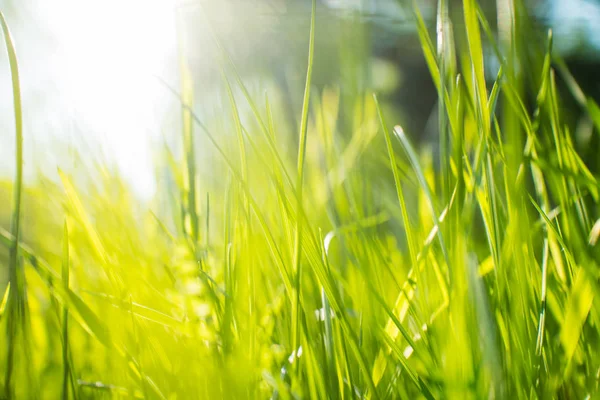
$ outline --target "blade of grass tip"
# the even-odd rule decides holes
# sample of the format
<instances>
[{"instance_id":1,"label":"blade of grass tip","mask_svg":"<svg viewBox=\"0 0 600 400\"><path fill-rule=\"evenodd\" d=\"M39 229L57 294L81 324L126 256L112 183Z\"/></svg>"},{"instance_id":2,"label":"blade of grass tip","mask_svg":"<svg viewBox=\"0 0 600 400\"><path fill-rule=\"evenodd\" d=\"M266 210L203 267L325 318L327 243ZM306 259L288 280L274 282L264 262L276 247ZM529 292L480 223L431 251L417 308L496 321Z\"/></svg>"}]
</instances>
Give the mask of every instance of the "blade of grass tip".
<instances>
[{"instance_id":1,"label":"blade of grass tip","mask_svg":"<svg viewBox=\"0 0 600 400\"><path fill-rule=\"evenodd\" d=\"M421 44L422 49L434 83L436 87L439 87L440 81L440 72L436 60L434 47L431 41L426 25L418 6L418 2L414 0L412 7L417 24L417 31Z\"/></svg>"},{"instance_id":2,"label":"blade of grass tip","mask_svg":"<svg viewBox=\"0 0 600 400\"><path fill-rule=\"evenodd\" d=\"M539 110L546 99L547 92L549 87L550 69L552 65L553 32L552 29L548 30L547 43L547 48L546 53L544 57L544 61L542 70L541 74L542 80L536 99L536 105L537 109L533 116L537 119L539 118Z\"/></svg>"},{"instance_id":3,"label":"blade of grass tip","mask_svg":"<svg viewBox=\"0 0 600 400\"><path fill-rule=\"evenodd\" d=\"M495 115L496 106L500 91L501 83L503 76L504 69L501 65L498 70L497 76L489 96L487 103L488 111L490 115Z\"/></svg>"},{"instance_id":4,"label":"blade of grass tip","mask_svg":"<svg viewBox=\"0 0 600 400\"><path fill-rule=\"evenodd\" d=\"M449 71L438 65L438 60L436 57L436 50L429 35L425 21L419 9L417 0L413 0L413 4L412 8L417 27L417 31L422 50L433 82L438 91L438 100L441 105L441 98L445 102L441 107L447 109L454 109L453 99L450 98L448 89L440 92L442 82ZM451 31L450 18L444 18L446 23L445 34L443 43L444 51L448 53L445 56L445 63L444 67L452 66L450 73L454 70L455 64L453 38ZM458 123L453 114L446 114L451 131L456 131ZM438 9L438 15L443 8L448 6L444 6ZM446 61L451 61L450 66Z\"/></svg>"},{"instance_id":5,"label":"blade of grass tip","mask_svg":"<svg viewBox=\"0 0 600 400\"><path fill-rule=\"evenodd\" d=\"M301 118L300 135L298 154L296 194L297 202L297 214L294 241L294 254L293 267L295 282L295 298L293 299L292 314L292 337L293 349L296 349L299 339L298 324L300 300L301 280L301 265L302 243L301 241L302 221L301 211L302 207L304 172L304 164L306 148L308 125L308 116L310 97L310 90L313 66L316 10L316 0L312 0L311 18L308 59L308 63Z\"/></svg>"},{"instance_id":6,"label":"blade of grass tip","mask_svg":"<svg viewBox=\"0 0 600 400\"><path fill-rule=\"evenodd\" d=\"M18 306L18 310L24 312L25 308L22 297L21 290L26 282L19 283L19 274L24 279L24 274L18 271L18 256L19 250L22 197L23 153L23 135L21 94L18 64L13 40L8 25L2 12L0 12L0 22L8 55L12 82L15 125L16 150L15 155L16 166L13 207L11 229L13 240L9 253L9 282L12 288L9 293L8 301L7 346L7 364L5 374L5 398L12 398L11 383L13 371L13 363L15 346L14 342L17 324L14 320L16 316L13 311L13 307Z\"/></svg>"},{"instance_id":7,"label":"blade of grass tip","mask_svg":"<svg viewBox=\"0 0 600 400\"><path fill-rule=\"evenodd\" d=\"M463 165L464 161L463 155L464 151L464 142L465 138L464 131L465 109L464 82L462 75L458 74L456 80L456 90L457 104L455 108L456 112L456 117L457 122L456 131L454 131L453 152L454 162L456 170L456 183L457 203L454 219L457 222L460 217L465 198L466 188L464 169Z\"/></svg>"},{"instance_id":8,"label":"blade of grass tip","mask_svg":"<svg viewBox=\"0 0 600 400\"><path fill-rule=\"evenodd\" d=\"M395 183L397 195L400 207L402 213L402 217L406 235L411 263L413 268L416 268L417 262L416 240L413 235L413 230L408 215L408 211L401 184L400 175L396 167L397 163L391 140L391 136L381 109L376 95L374 95L375 103L379 117L381 126L384 133L387 148Z\"/></svg>"},{"instance_id":9,"label":"blade of grass tip","mask_svg":"<svg viewBox=\"0 0 600 400\"><path fill-rule=\"evenodd\" d=\"M545 238L543 248L542 271L542 281L540 297L540 312L538 326L538 333L536 343L536 355L538 356L538 360L537 364L538 374L540 373L542 362L542 352L545 328L546 306L547 280L547 276L549 252L549 247L548 238ZM538 380L535 384L539 384L539 375L538 376Z\"/></svg>"},{"instance_id":10,"label":"blade of grass tip","mask_svg":"<svg viewBox=\"0 0 600 400\"><path fill-rule=\"evenodd\" d=\"M436 26L437 34L437 51L440 75L440 83L438 87L438 121L440 148L440 168L442 172L442 190L443 200L445 203L449 199L450 183L450 174L451 170L450 166L449 137L449 133L447 127L447 114L445 98L447 89L446 86L447 43L449 18L448 11L448 5L446 0L439 0L438 5Z\"/></svg>"},{"instance_id":11,"label":"blade of grass tip","mask_svg":"<svg viewBox=\"0 0 600 400\"><path fill-rule=\"evenodd\" d=\"M62 356L63 365L62 398L64 400L68 400L69 396L68 390L70 369L68 351L69 351L68 340L68 309L66 303L63 304L62 317L62 337L63 341ZM69 243L69 237L67 221L65 219L63 233L62 265L62 278L64 291L69 292L69 273L70 266Z\"/></svg>"},{"instance_id":12,"label":"blade of grass tip","mask_svg":"<svg viewBox=\"0 0 600 400\"><path fill-rule=\"evenodd\" d=\"M475 95L477 107L477 114L482 134L487 134L490 127L490 119L487 104L487 93L484 70L484 61L480 29L477 13L476 0L463 0L465 26L467 35L468 47L475 84Z\"/></svg>"},{"instance_id":13,"label":"blade of grass tip","mask_svg":"<svg viewBox=\"0 0 600 400\"><path fill-rule=\"evenodd\" d=\"M560 231L552 222L548 216L544 211L538 204L530 194L529 199L531 203L537 211L545 224L546 228L550 229L556 239L560 245L563 254L569 265L577 265L577 264L573 255L563 238L563 236ZM591 282L594 283L594 288L598 289L599 285L593 281ZM586 268L585 263L581 267Z\"/></svg>"},{"instance_id":14,"label":"blade of grass tip","mask_svg":"<svg viewBox=\"0 0 600 400\"><path fill-rule=\"evenodd\" d=\"M580 106L587 111L595 126L596 126L597 132L600 132L600 108L594 99L585 95L585 94L569 70L563 59L555 54L553 54L553 59L556 66L571 93Z\"/></svg>"},{"instance_id":15,"label":"blade of grass tip","mask_svg":"<svg viewBox=\"0 0 600 400\"><path fill-rule=\"evenodd\" d=\"M491 27L485 16L485 14L481 8L480 3L475 3L477 16L482 28L494 54L499 62L501 67L506 64L506 60L501 51L496 39L497 36Z\"/></svg>"}]
</instances>

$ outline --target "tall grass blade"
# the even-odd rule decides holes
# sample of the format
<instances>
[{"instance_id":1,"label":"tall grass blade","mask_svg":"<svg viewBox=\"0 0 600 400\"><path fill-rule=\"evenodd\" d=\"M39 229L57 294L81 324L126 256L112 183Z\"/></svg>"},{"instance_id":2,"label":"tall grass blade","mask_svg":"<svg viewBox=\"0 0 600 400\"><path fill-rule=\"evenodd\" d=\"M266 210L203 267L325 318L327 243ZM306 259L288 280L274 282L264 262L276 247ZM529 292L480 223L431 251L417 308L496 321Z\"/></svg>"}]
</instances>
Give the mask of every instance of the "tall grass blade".
<instances>
[{"instance_id":1,"label":"tall grass blade","mask_svg":"<svg viewBox=\"0 0 600 400\"><path fill-rule=\"evenodd\" d=\"M12 82L16 148L15 155L15 161L16 167L14 187L13 208L11 223L11 230L13 241L9 253L9 283L12 288L9 293L7 322L7 362L5 376L5 398L12 398L12 376L14 369L14 354L17 347L15 341L18 324L24 321L26 317L25 292L25 276L19 265L19 244L21 233L21 216L23 181L23 124L21 94L18 62L13 40L7 23L4 14L0 11L0 22L8 55Z\"/></svg>"},{"instance_id":2,"label":"tall grass blade","mask_svg":"<svg viewBox=\"0 0 600 400\"><path fill-rule=\"evenodd\" d=\"M482 130L480 134L487 134L490 128L490 118L487 106L487 101L488 97L486 87L484 68L484 60L480 29L477 12L476 0L463 0L463 7L466 33L468 44L468 48L473 76L477 115L479 128Z\"/></svg>"},{"instance_id":3,"label":"tall grass blade","mask_svg":"<svg viewBox=\"0 0 600 400\"><path fill-rule=\"evenodd\" d=\"M303 207L303 194L304 172L305 157L308 127L308 115L310 103L310 90L312 82L312 78L314 55L315 27L316 11L316 0L312 0L310 32L308 58L308 63L304 93L299 140L296 190L297 212L294 241L294 250L293 267L295 283L294 291L295 295L292 301L292 348L296 350L301 334L298 330L301 283L302 279L301 259L302 251L302 219L301 211Z\"/></svg>"},{"instance_id":4,"label":"tall grass blade","mask_svg":"<svg viewBox=\"0 0 600 400\"><path fill-rule=\"evenodd\" d=\"M440 245L443 254L447 265L450 266L450 263L447 249L445 243L440 225L438 214L434 200L417 155L405 134L401 126L394 126L394 133L406 152L412 166L416 174L421 187L427 198L433 223L437 230L436 232Z\"/></svg>"},{"instance_id":5,"label":"tall grass blade","mask_svg":"<svg viewBox=\"0 0 600 400\"><path fill-rule=\"evenodd\" d=\"M68 400L69 396L69 382L71 371L69 363L69 354L68 315L69 317L67 305L63 303L62 314L62 357L63 367L62 396L63 400ZM62 275L63 287L65 292L69 292L70 268L69 241L69 234L67 222L65 220L63 231L62 271Z\"/></svg>"},{"instance_id":6,"label":"tall grass blade","mask_svg":"<svg viewBox=\"0 0 600 400\"><path fill-rule=\"evenodd\" d=\"M183 148L185 164L184 188L185 202L184 233L188 235L192 241L192 247L196 255L199 230L199 221L197 205L197 197L196 150L195 148L193 119L190 111L194 103L194 91L192 74L186 57L187 43L184 39L184 34L181 30L180 25L177 25L178 29L179 58L178 56L180 76L182 110L182 130Z\"/></svg>"}]
</instances>

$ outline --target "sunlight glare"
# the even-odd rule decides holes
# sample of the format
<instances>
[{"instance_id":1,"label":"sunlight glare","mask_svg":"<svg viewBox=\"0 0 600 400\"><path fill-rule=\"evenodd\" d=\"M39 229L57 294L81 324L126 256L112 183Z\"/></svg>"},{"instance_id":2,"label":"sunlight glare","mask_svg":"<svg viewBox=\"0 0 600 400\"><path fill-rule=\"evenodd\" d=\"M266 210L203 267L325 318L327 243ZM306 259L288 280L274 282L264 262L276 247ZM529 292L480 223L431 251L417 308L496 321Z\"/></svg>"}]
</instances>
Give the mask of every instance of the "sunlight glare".
<instances>
[{"instance_id":1,"label":"sunlight glare","mask_svg":"<svg viewBox=\"0 0 600 400\"><path fill-rule=\"evenodd\" d=\"M40 1L39 6L58 45L59 69L62 84L61 91L70 108L71 117L86 128L84 132L92 143L99 142L105 152L143 197L151 196L155 188L150 149L150 143L160 129L161 118L165 112L165 91L157 82L155 76L165 77L172 72L176 48L176 33L173 0L58 0L51 2Z\"/></svg>"}]
</instances>

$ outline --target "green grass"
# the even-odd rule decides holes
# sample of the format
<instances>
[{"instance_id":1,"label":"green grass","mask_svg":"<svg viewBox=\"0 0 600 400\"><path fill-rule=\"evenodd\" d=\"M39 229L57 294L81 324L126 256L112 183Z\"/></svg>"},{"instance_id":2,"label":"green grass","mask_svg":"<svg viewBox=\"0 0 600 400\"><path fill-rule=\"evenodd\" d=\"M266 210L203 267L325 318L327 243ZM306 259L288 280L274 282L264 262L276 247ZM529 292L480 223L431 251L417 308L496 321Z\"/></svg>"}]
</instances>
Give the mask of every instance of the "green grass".
<instances>
[{"instance_id":1,"label":"green grass","mask_svg":"<svg viewBox=\"0 0 600 400\"><path fill-rule=\"evenodd\" d=\"M597 297L600 272L598 172L587 169L570 126L556 76L560 76L589 120L598 124L598 106L583 93L561 59L552 53L552 36L527 40L528 26L519 1L510 2L509 31L498 43L476 0L464 0L460 14L441 0L437 12L438 35L434 38L416 7L415 24L438 95L439 161L430 146L416 146L411 138L419 134L395 125L384 98L367 92L345 101L339 88L311 86L315 38L315 1L310 28L306 83L299 127L291 127L282 115L276 87L263 97L252 95L217 37L225 92L222 116L203 120L193 106L193 84L185 59L181 59L181 91L167 87L182 104L181 159L165 148L157 159L161 177L157 197L150 205L139 202L119 177L108 168L76 174L60 171L60 183L44 179L22 186L22 144L34 139L23 134L16 55L5 20L1 19L13 80L17 145L15 182L0 187L0 204L13 204L1 210L0 227L0 263L9 273L0 308L2 392L5 398L156 398L160 399L227 398L441 399L446 398L594 398L600 394L600 304ZM501 61L495 82L486 81L485 46L493 49Z\"/></svg>"},{"instance_id":2,"label":"green grass","mask_svg":"<svg viewBox=\"0 0 600 400\"><path fill-rule=\"evenodd\" d=\"M15 177L13 207L10 232L13 240L9 247L8 273L9 277L4 296L6 302L2 312L6 314L6 343L5 388L5 396L10 398L15 364L15 351L20 348L17 341L20 333L22 340L28 340L26 326L28 317L27 312L25 288L26 286L25 279L20 261L18 244L21 236L21 226L23 178L23 123L19 72L17 58L12 38L4 16L0 11L0 22L8 55L12 80L14 111L16 154ZM27 352L21 354L17 353L17 356L26 357Z\"/></svg>"}]
</instances>

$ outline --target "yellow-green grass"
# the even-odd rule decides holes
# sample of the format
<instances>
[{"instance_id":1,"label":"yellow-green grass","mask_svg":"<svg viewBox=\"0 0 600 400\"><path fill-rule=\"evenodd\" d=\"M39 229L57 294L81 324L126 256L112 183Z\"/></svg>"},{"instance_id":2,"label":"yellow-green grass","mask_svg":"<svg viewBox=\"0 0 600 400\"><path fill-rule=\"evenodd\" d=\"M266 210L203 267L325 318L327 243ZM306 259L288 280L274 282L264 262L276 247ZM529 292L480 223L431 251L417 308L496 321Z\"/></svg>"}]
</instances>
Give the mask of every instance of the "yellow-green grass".
<instances>
[{"instance_id":1,"label":"yellow-green grass","mask_svg":"<svg viewBox=\"0 0 600 400\"><path fill-rule=\"evenodd\" d=\"M460 16L448 12L449 4L441 0L437 11L439 35L432 38L416 6L415 22L430 71L439 93L438 117L440 160L433 160L431 148L417 148L401 127L387 117L383 102L373 92L355 96L350 105L341 103L340 88L312 88L311 79L315 25L314 2L305 91L299 126L291 130L278 112L277 92L258 99L250 94L224 48L220 47L228 111L214 120L201 120L193 106L193 84L182 59L182 90L169 88L182 103L181 160L165 149L158 156L159 190L153 203L139 202L118 175L102 168L85 179L60 170L60 183L44 180L22 188L20 147L15 152L17 179L0 187L0 261L6 282L0 316L2 394L6 398L163 398L167 399L220 398L584 398L597 396L600 353L598 286L600 251L598 244L598 173L589 171L579 157L568 125L564 124L555 74L562 75L593 122L598 119L597 105L582 94L561 61L552 55L551 35L539 42L537 62L524 68L520 62L527 30L520 2L509 2L509 31L498 43L475 0L464 0ZM13 79L17 143L34 140L22 133L18 69L8 28L2 19ZM495 49L501 66L494 83L485 80L484 43ZM198 159L198 148L211 155L208 160Z\"/></svg>"}]
</instances>

